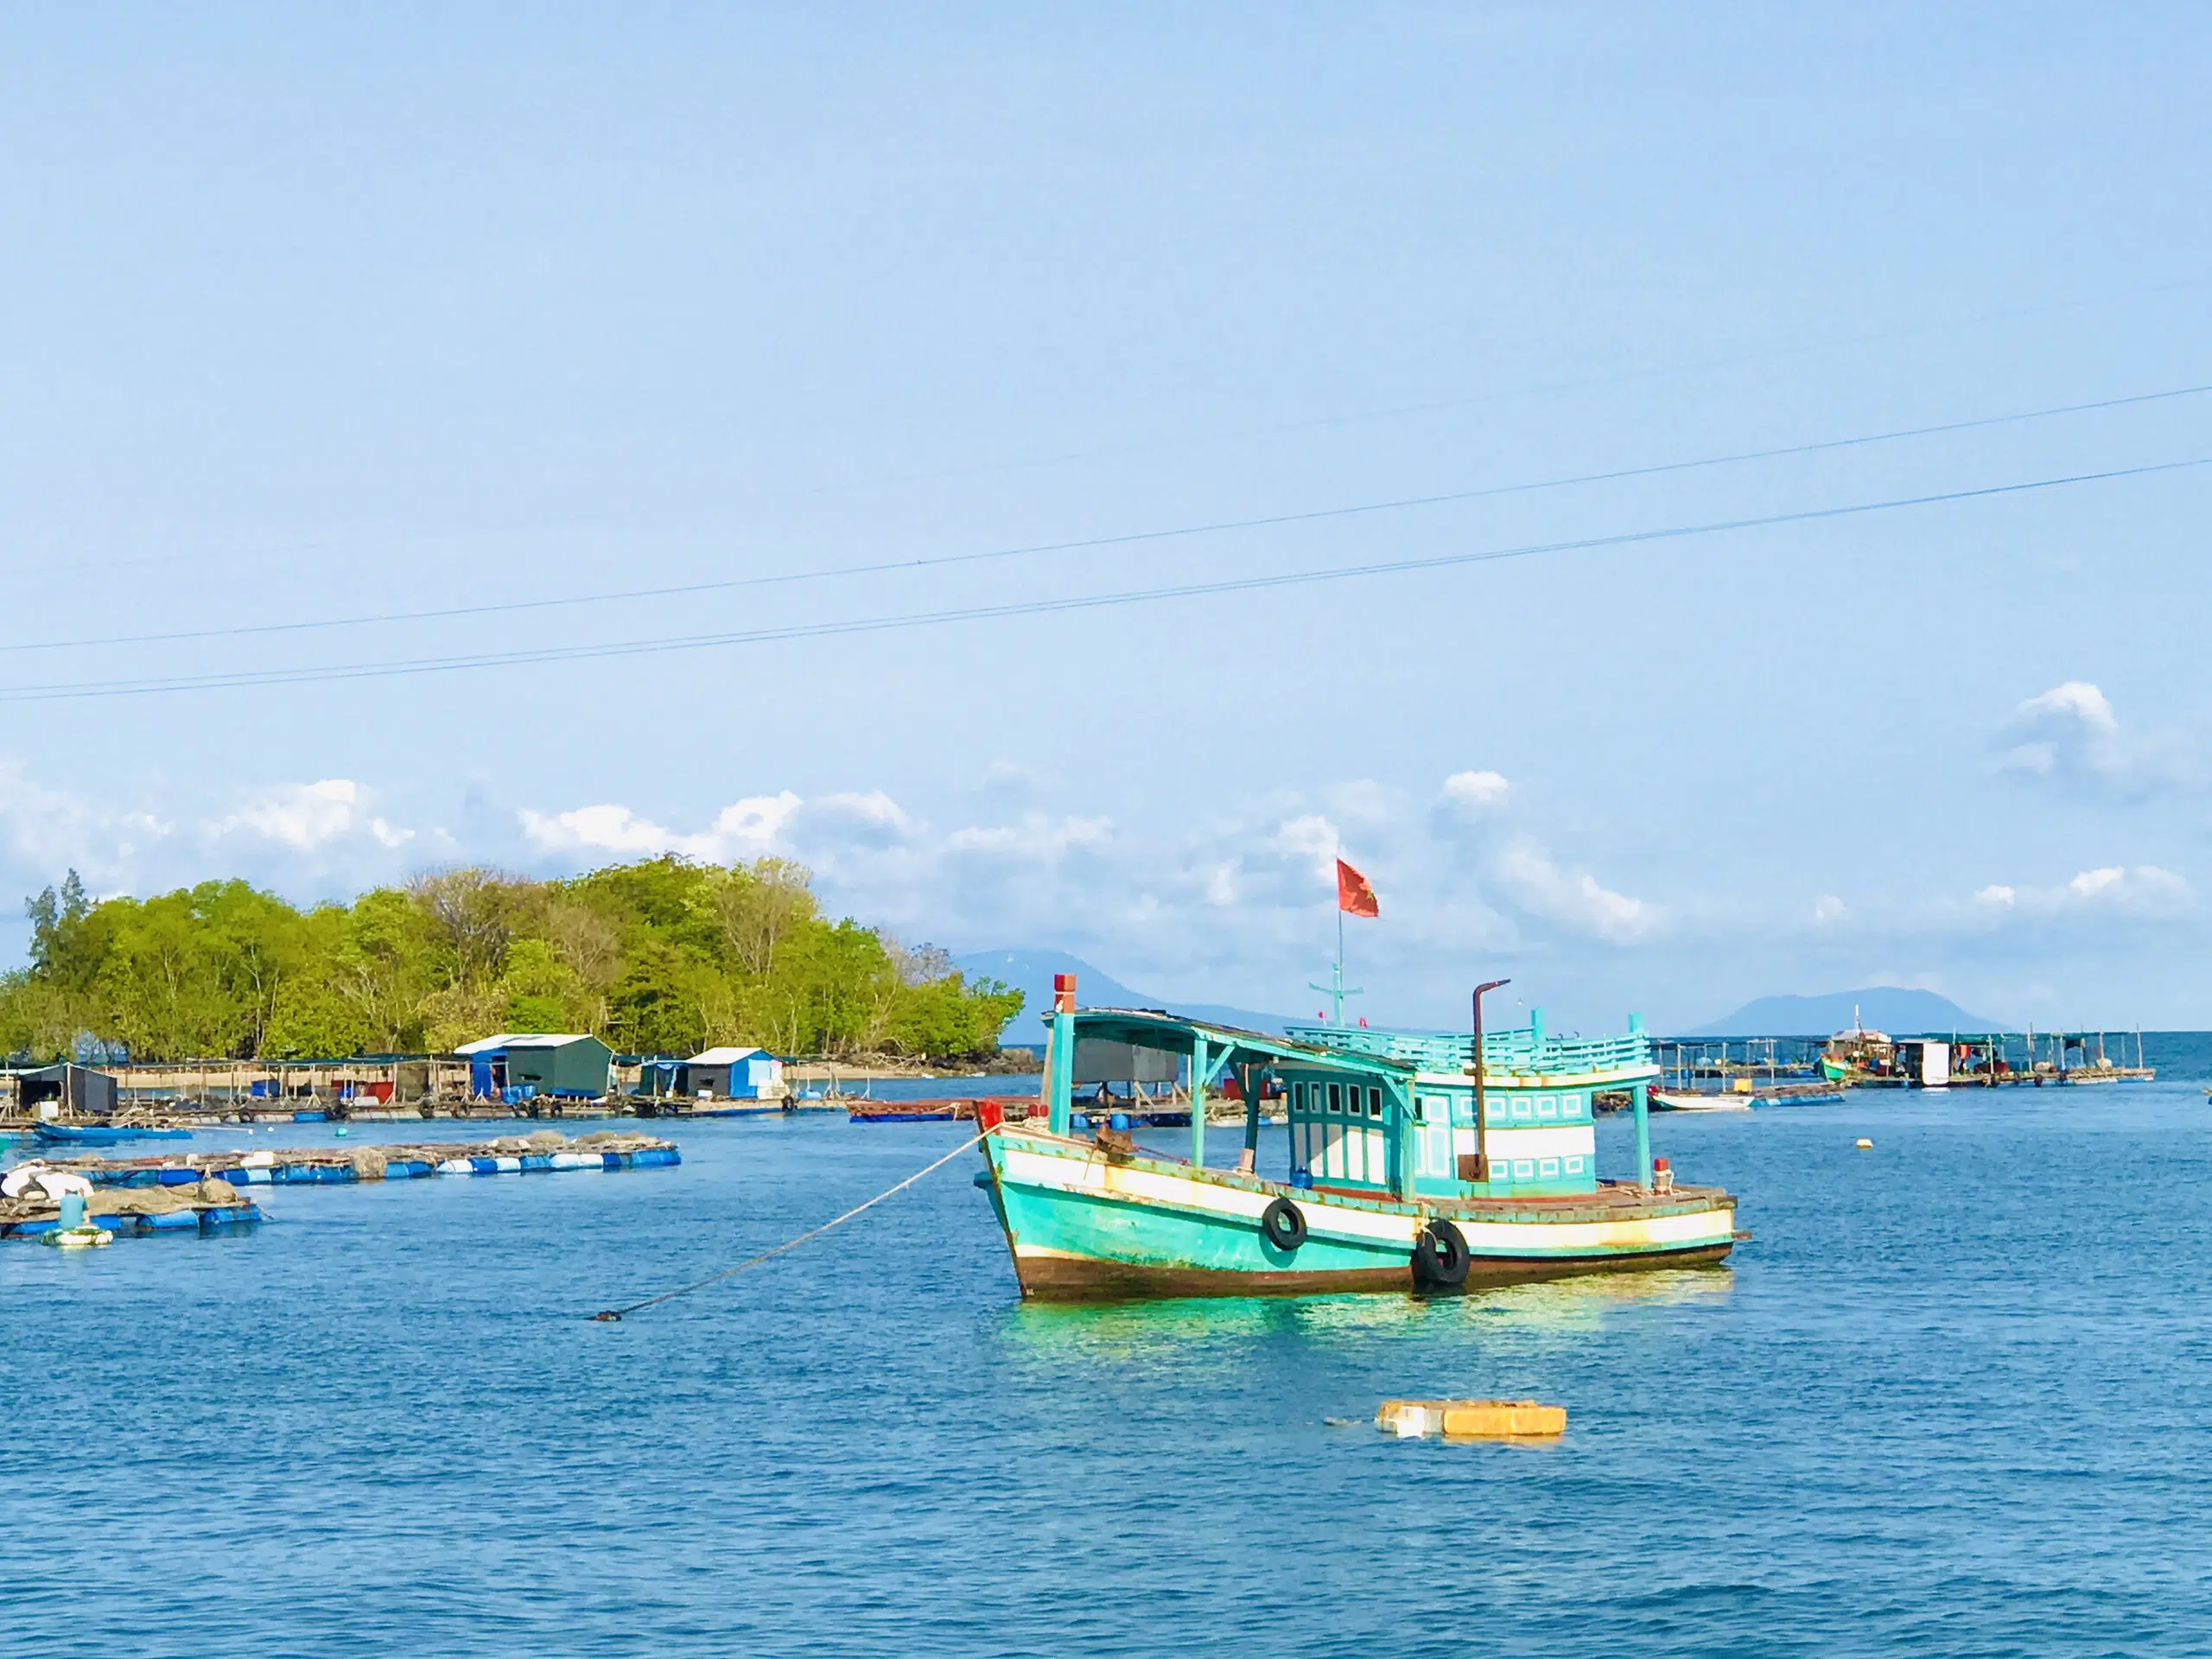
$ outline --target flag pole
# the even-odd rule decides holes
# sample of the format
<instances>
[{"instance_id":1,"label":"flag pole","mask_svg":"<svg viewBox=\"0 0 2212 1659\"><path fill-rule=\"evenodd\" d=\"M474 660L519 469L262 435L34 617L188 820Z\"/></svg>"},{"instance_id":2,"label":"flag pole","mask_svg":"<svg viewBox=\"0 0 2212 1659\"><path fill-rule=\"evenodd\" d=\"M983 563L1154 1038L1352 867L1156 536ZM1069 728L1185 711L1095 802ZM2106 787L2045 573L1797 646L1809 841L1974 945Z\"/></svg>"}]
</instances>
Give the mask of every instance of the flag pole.
<instances>
[{"instance_id":1,"label":"flag pole","mask_svg":"<svg viewBox=\"0 0 2212 1659\"><path fill-rule=\"evenodd\" d=\"M1344 982L1345 948L1344 924L1344 873L1349 868L1339 859L1338 905L1338 946L1333 969L1332 985L1309 983L1309 988L1332 996L1334 1026L1343 1027L1344 1001L1346 996L1364 994L1357 988L1347 988ZM1371 909L1360 912L1363 915L1374 913ZM1353 879L1364 882L1353 872Z\"/></svg>"}]
</instances>

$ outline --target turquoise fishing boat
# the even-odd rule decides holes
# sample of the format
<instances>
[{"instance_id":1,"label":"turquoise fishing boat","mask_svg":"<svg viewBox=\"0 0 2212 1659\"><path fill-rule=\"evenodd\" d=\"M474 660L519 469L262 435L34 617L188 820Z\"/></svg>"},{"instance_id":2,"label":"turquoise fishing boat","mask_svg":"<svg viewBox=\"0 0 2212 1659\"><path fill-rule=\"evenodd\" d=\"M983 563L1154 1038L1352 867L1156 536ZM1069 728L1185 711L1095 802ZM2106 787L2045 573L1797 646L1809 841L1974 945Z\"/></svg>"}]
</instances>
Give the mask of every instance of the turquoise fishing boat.
<instances>
[{"instance_id":1,"label":"turquoise fishing boat","mask_svg":"<svg viewBox=\"0 0 2212 1659\"><path fill-rule=\"evenodd\" d=\"M1737 1242L1734 1197L1719 1189L1679 1185L1649 1152L1647 1090L1660 1070L1637 1020L1624 1036L1590 1040L1547 1036L1539 1014L1528 1028L1482 1035L1300 1025L1281 1038L1153 1010L1075 1009L1072 979L1056 984L1040 1121L1010 1122L997 1102L978 1103L986 1185L1026 1298L1072 1300L1359 1291L1443 1292L1521 1280L1721 1262ZM1096 1073L1106 1056L1127 1056L1136 1077L1185 1066L1195 1094L1235 1081L1245 1103L1243 1145L1236 1167L1206 1166L1205 1113L1193 1112L1188 1158L1135 1146L1125 1134L1075 1134L1072 1092L1078 1073ZM1618 1090L1632 1096L1637 1170L1629 1181L1599 1177L1594 1136L1595 1096ZM1285 1109L1287 1167L1279 1180L1258 1173L1263 1099Z\"/></svg>"}]
</instances>

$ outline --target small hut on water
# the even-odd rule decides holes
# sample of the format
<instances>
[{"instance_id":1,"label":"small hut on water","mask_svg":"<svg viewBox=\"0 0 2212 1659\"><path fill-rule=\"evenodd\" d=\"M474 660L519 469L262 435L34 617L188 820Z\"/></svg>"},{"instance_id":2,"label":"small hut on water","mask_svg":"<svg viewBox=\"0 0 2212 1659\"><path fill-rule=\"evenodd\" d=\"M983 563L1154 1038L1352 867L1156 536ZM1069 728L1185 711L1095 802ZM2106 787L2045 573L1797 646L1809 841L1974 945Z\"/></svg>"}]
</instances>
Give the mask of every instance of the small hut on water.
<instances>
[{"instance_id":1,"label":"small hut on water","mask_svg":"<svg viewBox=\"0 0 2212 1659\"><path fill-rule=\"evenodd\" d=\"M500 1033L458 1047L454 1054L470 1063L470 1095L486 1099L540 1096L600 1100L609 1092L613 1050L598 1038L586 1033Z\"/></svg>"}]
</instances>

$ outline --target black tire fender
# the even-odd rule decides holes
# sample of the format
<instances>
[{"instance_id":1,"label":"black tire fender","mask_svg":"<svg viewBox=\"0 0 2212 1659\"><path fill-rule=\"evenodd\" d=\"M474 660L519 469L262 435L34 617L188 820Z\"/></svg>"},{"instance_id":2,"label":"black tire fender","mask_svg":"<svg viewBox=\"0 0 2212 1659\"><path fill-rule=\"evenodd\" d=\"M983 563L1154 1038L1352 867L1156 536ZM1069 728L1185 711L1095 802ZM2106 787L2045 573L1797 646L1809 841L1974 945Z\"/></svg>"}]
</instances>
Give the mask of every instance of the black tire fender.
<instances>
[{"instance_id":1,"label":"black tire fender","mask_svg":"<svg viewBox=\"0 0 2212 1659\"><path fill-rule=\"evenodd\" d=\"M1433 1217L1417 1237L1413 1252L1413 1268L1416 1284L1423 1288L1453 1289L1464 1285L1471 1266L1471 1250L1464 1236L1451 1220Z\"/></svg>"},{"instance_id":2,"label":"black tire fender","mask_svg":"<svg viewBox=\"0 0 2212 1659\"><path fill-rule=\"evenodd\" d=\"M1261 1229L1268 1243L1285 1253L1294 1252L1305 1243L1308 1234L1307 1223L1300 1207L1287 1196L1277 1196L1264 1210L1260 1219Z\"/></svg>"}]
</instances>

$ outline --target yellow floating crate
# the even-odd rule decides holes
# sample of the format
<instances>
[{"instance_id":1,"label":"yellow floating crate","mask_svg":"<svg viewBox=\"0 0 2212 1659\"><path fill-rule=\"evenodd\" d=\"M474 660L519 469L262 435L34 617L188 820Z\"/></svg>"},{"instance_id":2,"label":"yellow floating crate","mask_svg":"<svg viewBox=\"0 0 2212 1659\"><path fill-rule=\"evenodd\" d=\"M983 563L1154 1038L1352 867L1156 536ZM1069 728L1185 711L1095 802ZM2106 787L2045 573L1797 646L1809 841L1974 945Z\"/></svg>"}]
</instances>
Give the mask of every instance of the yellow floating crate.
<instances>
[{"instance_id":1,"label":"yellow floating crate","mask_svg":"<svg viewBox=\"0 0 2212 1659\"><path fill-rule=\"evenodd\" d=\"M1554 1437L1564 1433L1567 1419L1565 1408L1531 1401L1415 1401L1391 1400L1382 1402L1376 1419L1380 1428L1404 1438L1437 1434L1449 1438L1518 1439Z\"/></svg>"}]
</instances>

